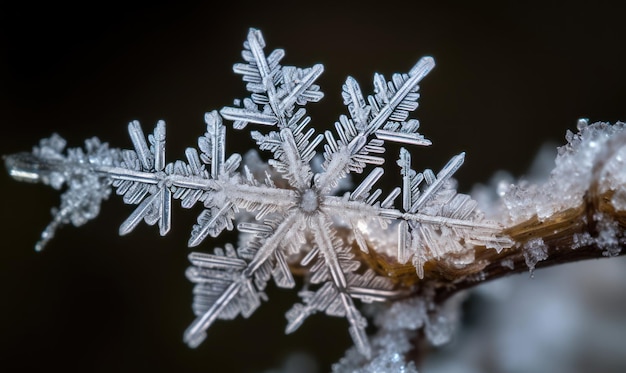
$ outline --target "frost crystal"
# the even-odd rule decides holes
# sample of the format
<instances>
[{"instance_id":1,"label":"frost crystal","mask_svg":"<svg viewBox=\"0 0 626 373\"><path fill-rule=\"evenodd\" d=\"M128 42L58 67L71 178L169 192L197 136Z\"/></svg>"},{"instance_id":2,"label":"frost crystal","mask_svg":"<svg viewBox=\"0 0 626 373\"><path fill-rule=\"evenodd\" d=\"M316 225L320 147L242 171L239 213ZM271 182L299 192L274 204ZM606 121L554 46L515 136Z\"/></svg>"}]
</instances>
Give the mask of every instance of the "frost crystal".
<instances>
[{"instance_id":1,"label":"frost crystal","mask_svg":"<svg viewBox=\"0 0 626 373\"><path fill-rule=\"evenodd\" d=\"M544 260L548 258L547 246L546 246L541 238L536 238L530 240L524 244L523 249L525 261L529 269L532 277L537 263Z\"/></svg>"},{"instance_id":2,"label":"frost crystal","mask_svg":"<svg viewBox=\"0 0 626 373\"><path fill-rule=\"evenodd\" d=\"M408 115L418 107L419 83L434 66L433 58L423 57L405 74L394 74L389 81L379 73L374 76L374 95L364 96L359 84L349 76L341 91L348 115L340 115L332 130L318 133L312 128L304 106L324 97L315 81L324 72L321 64L306 68L280 65L285 51L278 49L266 54L262 32L251 28L242 53L243 63L234 64L234 72L241 75L250 95L228 107L205 114L206 133L199 138L197 148L187 148L184 160L166 161L166 124L161 120L146 138L138 121L128 124L133 150L112 149L95 138L86 142L85 151L71 148L63 155L64 141L56 135L44 141L30 154L23 153L6 158L7 167L16 179L43 182L57 188L67 185L60 207L37 247L41 249L61 223L83 224L97 215L101 201L108 197L112 187L125 203L137 206L118 230L123 236L143 222L158 226L161 236L170 231L172 200L179 200L183 208L203 206L187 244L192 247L227 230L238 230L240 237L237 248L229 243L208 253L191 252L187 277L195 284L193 310L197 317L183 335L185 342L194 348L206 338L206 332L215 320L250 316L267 297L263 291L271 278L280 288L294 288L293 269L306 270L305 287L299 294L302 300L286 312L288 334L296 330L308 317L317 312L346 318L357 352L368 358L373 351L366 333L367 320L358 309L357 302L382 302L405 295L407 290L361 258L392 251L391 262L414 265L416 276L423 278L425 262L448 259L458 269L473 262L475 245L501 250L512 242L499 235L501 226L484 219L469 196L458 193L452 176L464 161L464 152L455 156L438 172L412 170L410 150L402 147L397 161L403 182L386 195L374 186L384 173L385 140L413 146L428 146L431 142L418 132L419 122ZM226 120L238 131L249 127L259 149L270 153L267 164L252 152L243 158L238 154L226 155ZM427 331L438 343L444 338L446 326L433 318ZM345 185L348 176L364 173L363 179L349 192L337 196L337 190ZM373 246L375 230L392 239ZM321 157L321 167L315 167Z\"/></svg>"}]
</instances>

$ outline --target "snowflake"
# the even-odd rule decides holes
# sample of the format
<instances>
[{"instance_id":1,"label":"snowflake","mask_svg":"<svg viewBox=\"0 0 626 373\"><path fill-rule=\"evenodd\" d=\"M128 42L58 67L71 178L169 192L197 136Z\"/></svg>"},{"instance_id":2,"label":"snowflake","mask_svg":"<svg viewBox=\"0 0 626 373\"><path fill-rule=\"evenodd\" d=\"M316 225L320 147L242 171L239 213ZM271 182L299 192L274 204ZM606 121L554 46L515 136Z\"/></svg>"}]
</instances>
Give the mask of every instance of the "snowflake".
<instances>
[{"instance_id":1,"label":"snowflake","mask_svg":"<svg viewBox=\"0 0 626 373\"><path fill-rule=\"evenodd\" d=\"M380 74L374 75L374 94L365 97L355 79L348 77L341 92L349 115L340 115L333 131L316 134L303 107L324 97L315 81L323 72L322 64L305 69L280 64L285 52L279 48L266 55L262 32L251 28L242 55L245 62L234 65L234 71L242 76L250 96L218 111L206 113L207 132L198 140L198 147L185 150L186 160L165 162L165 122L159 121L147 140L138 122L128 124L134 150L113 149L96 139L87 140L85 150L70 148L64 156L65 141L56 135L41 142L31 154L23 153L6 158L7 167L15 178L46 183L58 188L67 185L59 210L36 248L41 249L62 223L82 224L98 215L100 202L108 197L113 187L126 203L138 205L120 227L120 235L130 233L141 221L158 226L162 236L170 230L172 199L180 200L183 208L190 208L201 202L203 207L188 243L191 248L227 229L240 232L238 247L228 244L209 253L191 252L187 277L195 284L193 309L197 317L184 334L184 341L194 348L206 338L206 331L215 320L250 316L267 297L263 291L271 278L281 288L294 288L294 269L306 270L305 287L299 294L302 300L287 312L287 334L297 329L307 317L317 312L346 318L357 350L366 357L372 353L366 333L367 321L354 302L384 302L405 296L411 289L371 266L363 258L384 254L394 262L414 266L416 278L424 277L424 265L431 260L451 260L459 267L472 263L476 244L500 250L510 243L497 224L485 220L469 195L457 193L452 175L463 163L464 153L455 156L436 174L430 170L419 173L411 169L411 153L402 147L398 161L403 183L381 198L383 192L373 186L384 175L384 141L423 146L431 145L418 131L419 122L408 115L418 107L419 83L435 65L431 57L423 57L407 74L394 74L389 82ZM250 131L260 150L272 153L266 164L257 156L226 155L226 119L237 131L256 124L268 132ZM339 193L350 175L364 173L368 173L350 192ZM375 247L371 242L372 232L386 232L386 244Z\"/></svg>"}]
</instances>

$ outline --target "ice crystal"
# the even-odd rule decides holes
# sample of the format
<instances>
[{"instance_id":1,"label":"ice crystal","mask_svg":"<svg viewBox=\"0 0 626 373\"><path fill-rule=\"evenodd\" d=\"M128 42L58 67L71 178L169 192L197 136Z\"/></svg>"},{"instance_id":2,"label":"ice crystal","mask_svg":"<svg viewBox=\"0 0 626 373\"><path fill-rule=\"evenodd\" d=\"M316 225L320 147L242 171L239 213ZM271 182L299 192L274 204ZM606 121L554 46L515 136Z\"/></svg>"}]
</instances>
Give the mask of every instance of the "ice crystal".
<instances>
[{"instance_id":1,"label":"ice crystal","mask_svg":"<svg viewBox=\"0 0 626 373\"><path fill-rule=\"evenodd\" d=\"M525 261L530 271L531 276L533 276L534 270L537 263L544 260L548 258L547 247L544 242L541 238L536 238L528 241L523 245L523 249Z\"/></svg>"},{"instance_id":2,"label":"ice crystal","mask_svg":"<svg viewBox=\"0 0 626 373\"><path fill-rule=\"evenodd\" d=\"M96 139L87 140L84 150L71 148L64 154L65 142L57 135L43 141L33 152L6 157L7 168L16 179L43 182L57 188L66 185L61 206L37 247L42 248L62 223L83 224L97 215L101 201L108 197L112 188L127 203L137 206L119 229L121 235L131 232L142 221L159 227L160 235L166 235L172 225L172 200L179 200L183 208L203 205L187 244L191 247L234 228L241 234L237 247L229 243L208 253L191 252L187 277L195 284L193 310L197 317L183 335L188 346L200 345L213 321L251 315L267 297L263 292L271 278L280 288L293 288L296 284L292 268L306 269L305 288L298 293L302 300L287 311L286 333L294 332L310 315L318 312L346 318L357 352L368 358L372 350L366 334L367 321L355 302L383 302L404 295L406 289L359 258L381 250L389 252L389 244L379 248L371 244L371 231L382 231L396 238L392 261L412 264L419 279L424 275L424 264L431 260L450 260L457 268L471 263L476 244L500 250L511 242L500 234L500 226L485 219L469 196L457 192L452 176L464 161L464 152L453 157L438 173L431 170L417 172L411 168L411 151L402 147L397 161L403 182L386 195L374 186L384 173L385 140L412 146L428 146L431 142L418 132L419 121L408 116L418 107L419 83L435 65L431 57L423 57L406 73L393 75L389 81L379 73L374 76L374 94L365 96L355 78L347 78L341 92L348 114L340 115L332 130L317 133L310 127L305 105L322 100L323 94L315 81L324 72L321 64L306 68L280 65L285 53L281 48L266 54L264 38L259 30L250 29L242 54L243 62L234 65L234 72L241 75L250 96L205 116L206 133L199 138L197 148L187 148L184 160L166 161L166 124L161 120L146 138L138 121L128 125L133 150L113 149ZM260 150L270 153L267 164L257 155L226 154L226 120L237 130L254 127L250 133ZM337 192L349 176L363 173L364 177L354 188L340 196ZM440 320L432 319L432 339L442 341ZM322 157L321 167L316 167L318 156Z\"/></svg>"}]
</instances>

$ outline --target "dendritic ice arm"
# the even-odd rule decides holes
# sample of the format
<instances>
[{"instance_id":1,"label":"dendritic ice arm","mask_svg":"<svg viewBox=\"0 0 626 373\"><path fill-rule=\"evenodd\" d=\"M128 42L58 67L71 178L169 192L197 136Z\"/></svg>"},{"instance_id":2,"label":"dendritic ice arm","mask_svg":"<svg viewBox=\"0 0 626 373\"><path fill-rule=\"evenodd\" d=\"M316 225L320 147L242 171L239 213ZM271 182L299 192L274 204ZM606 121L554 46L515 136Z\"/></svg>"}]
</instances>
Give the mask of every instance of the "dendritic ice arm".
<instances>
[{"instance_id":1,"label":"dendritic ice arm","mask_svg":"<svg viewBox=\"0 0 626 373\"><path fill-rule=\"evenodd\" d=\"M243 80L247 83L247 89L252 93L251 97L244 100L242 108L232 107L225 107L220 112L223 117L234 122L234 128L243 129L249 123L268 125L276 125L280 128L287 126L287 121L293 114L295 104L302 105L310 101L315 102L320 100L323 96L317 85L313 84L323 71L323 65L318 64L308 69L301 69L293 67L281 67L280 62L284 55L284 51L280 49L275 50L267 57L264 52L265 42L260 31L255 29L250 29L242 54L246 63L234 64L234 71L242 76Z\"/></svg>"},{"instance_id":2,"label":"dendritic ice arm","mask_svg":"<svg viewBox=\"0 0 626 373\"><path fill-rule=\"evenodd\" d=\"M161 236L167 234L171 227L171 210L172 196L171 191L166 184L160 181L157 175L165 171L165 125L164 121L159 121L153 132L148 138L150 145L149 148L139 122L133 120L128 127L129 133L135 149L134 151L128 150L122 153L122 167L129 171L120 172L118 176L113 182L117 194L122 195L125 203L130 204L138 204L138 206L121 225L119 230L120 236L129 233L143 220L149 225L153 225L158 222ZM141 172L156 176L144 179L140 177ZM127 177L133 174L132 170L137 172L137 178Z\"/></svg>"},{"instance_id":3,"label":"dendritic ice arm","mask_svg":"<svg viewBox=\"0 0 626 373\"><path fill-rule=\"evenodd\" d=\"M310 267L310 284L322 284L320 288L315 291L306 290L300 293L304 303L295 305L286 315L288 322L286 332L290 333L296 330L308 316L321 311L331 316L345 317L350 324L349 331L358 350L365 356L370 356L370 348L365 329L367 325L367 321L356 308L352 298L359 298L364 302L386 301L399 296L403 293L395 289L395 285L387 278L375 275L373 271L367 270L362 276L357 273L361 266L360 262L354 259L354 255L342 240L334 236L329 228L331 223L321 213L311 225L313 232L315 248L303 258L301 265L307 266L313 263Z\"/></svg>"},{"instance_id":4,"label":"dendritic ice arm","mask_svg":"<svg viewBox=\"0 0 626 373\"><path fill-rule=\"evenodd\" d=\"M185 342L192 347L197 347L206 337L206 330L216 318L227 319L232 319L240 314L245 317L251 315L260 304L261 300L266 298L264 293L257 288L250 277L242 275L242 271L246 268L247 262L239 256L231 245L227 245L224 251L219 248L214 249L214 254L190 253L189 258L193 266L188 268L187 273L188 279L196 284L194 288L194 300L192 308L198 318L186 331L184 337ZM261 281L261 290L265 285L265 281Z\"/></svg>"},{"instance_id":5,"label":"dendritic ice arm","mask_svg":"<svg viewBox=\"0 0 626 373\"><path fill-rule=\"evenodd\" d=\"M267 125L277 127L279 131L270 131L266 136L253 130L252 135L261 150L269 150L274 154L270 164L296 189L301 190L309 188L312 175L309 163L315 154L315 149L323 138L322 134L313 137L315 130L304 131L310 120L302 106L309 102L318 102L324 95L314 83L323 71L323 66L319 64L307 69L279 65L284 53L281 49L274 50L267 58L264 52L265 42L259 30L251 29L241 54L246 62L234 65L234 71L242 76L251 97L243 99L243 107L225 107L220 112L225 119L233 121L233 127L237 129L245 128L248 123Z\"/></svg>"},{"instance_id":6,"label":"dendritic ice arm","mask_svg":"<svg viewBox=\"0 0 626 373\"><path fill-rule=\"evenodd\" d=\"M240 314L245 317L250 316L260 305L260 300L267 298L262 292L269 278L273 276L278 287L291 288L296 285L283 252L278 249L280 241L291 227L295 217L291 216L276 227L272 224L241 223L238 230L252 235L246 245L235 251L231 245L227 245L224 250L217 248L213 254L192 253L189 258L193 265L187 272L188 278L195 283L193 308L197 317L185 332L184 340L192 347L198 346L206 337L206 331L217 318L231 319Z\"/></svg>"},{"instance_id":7,"label":"dendritic ice arm","mask_svg":"<svg viewBox=\"0 0 626 373\"><path fill-rule=\"evenodd\" d=\"M411 154L402 147L398 162L403 177L402 198L402 207L405 212L398 225L398 244L397 259L401 264L411 260L419 278L424 278L424 265L428 260L435 259L439 260L445 257L452 257L459 267L474 262L474 246L481 245L494 248L499 251L514 244L509 238L501 234L502 227L494 222L487 221L477 209L477 202L467 195L458 193L452 175L463 164L464 152L452 158L436 176L429 168L422 173L418 173L411 169ZM424 181L426 187L419 188Z\"/></svg>"},{"instance_id":8,"label":"dendritic ice arm","mask_svg":"<svg viewBox=\"0 0 626 373\"><path fill-rule=\"evenodd\" d=\"M350 172L362 173L367 164L380 165L385 160L376 154L384 153L383 140L429 146L430 142L417 132L420 123L414 119L406 121L410 112L417 108L419 95L419 83L434 66L434 60L430 57L424 57L406 74L394 74L391 81L387 82L381 74L375 74L374 81L376 94L365 99L358 84L354 78L349 77L343 87L343 98L351 117L341 116L335 125L337 140L330 130L325 132L326 144L324 148L324 172L315 176L316 187L324 193L328 193L343 178ZM376 135L376 138L369 139L371 135Z\"/></svg>"}]
</instances>

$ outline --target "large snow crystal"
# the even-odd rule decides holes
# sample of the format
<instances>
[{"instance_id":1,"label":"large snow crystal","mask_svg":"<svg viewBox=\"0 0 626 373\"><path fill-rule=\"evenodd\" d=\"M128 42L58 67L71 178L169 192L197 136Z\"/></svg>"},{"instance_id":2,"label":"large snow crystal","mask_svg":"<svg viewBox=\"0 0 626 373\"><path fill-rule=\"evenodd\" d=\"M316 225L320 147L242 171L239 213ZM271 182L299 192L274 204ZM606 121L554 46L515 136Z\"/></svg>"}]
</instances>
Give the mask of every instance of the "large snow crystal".
<instances>
[{"instance_id":1,"label":"large snow crystal","mask_svg":"<svg viewBox=\"0 0 626 373\"><path fill-rule=\"evenodd\" d=\"M455 156L438 172L412 170L410 148L401 148L397 161L403 182L385 195L374 186L388 170L382 169L386 141L413 146L428 146L431 142L418 132L420 123L409 115L418 107L419 83L435 65L432 57L421 58L407 73L395 74L388 80L378 73L374 75L374 94L365 96L356 80L348 76L341 91L348 114L340 115L332 130L317 133L311 126L304 106L322 100L323 94L315 81L323 73L323 65L302 68L280 65L285 53L279 49L267 53L261 31L250 29L242 54L243 62L234 65L234 72L241 75L251 95L205 115L206 133L198 139L198 146L186 149L184 160L166 160L166 126L162 120L146 138L138 121L128 125L133 150L114 149L96 139L87 140L85 149L65 149L65 142L56 135L40 143L33 152L6 157L7 167L15 178L46 183L58 188L66 185L61 205L37 247L42 248L62 223L82 224L96 216L101 202L113 189L127 203L137 207L121 225L119 234L128 234L143 221L150 225L158 225L161 236L167 234L172 224L172 202L178 199L183 208L202 205L188 243L191 248L227 230L236 229L241 236L237 245L227 244L208 253L192 252L187 277L195 284L193 310L197 317L184 334L184 341L194 348L206 338L206 332L215 320L250 316L267 298L264 291L270 278L281 288L294 288L293 267L307 270L300 302L286 312L286 333L294 332L308 317L317 312L346 318L357 352L368 358L380 345L371 346L366 333L367 320L359 310L358 303L382 302L406 295L407 289L360 258L383 253L394 263L413 265L416 277L423 278L425 262L451 260L457 268L472 263L475 245L501 250L512 243L500 234L501 226L485 219L470 196L457 193L453 176L464 160L464 152ZM253 153L243 156L227 153L227 121L234 130L249 129L259 149L270 155L267 164ZM350 192L337 194L349 176L364 175ZM433 318L433 340L441 340L441 325ZM371 244L381 237L386 241L378 245Z\"/></svg>"}]
</instances>

